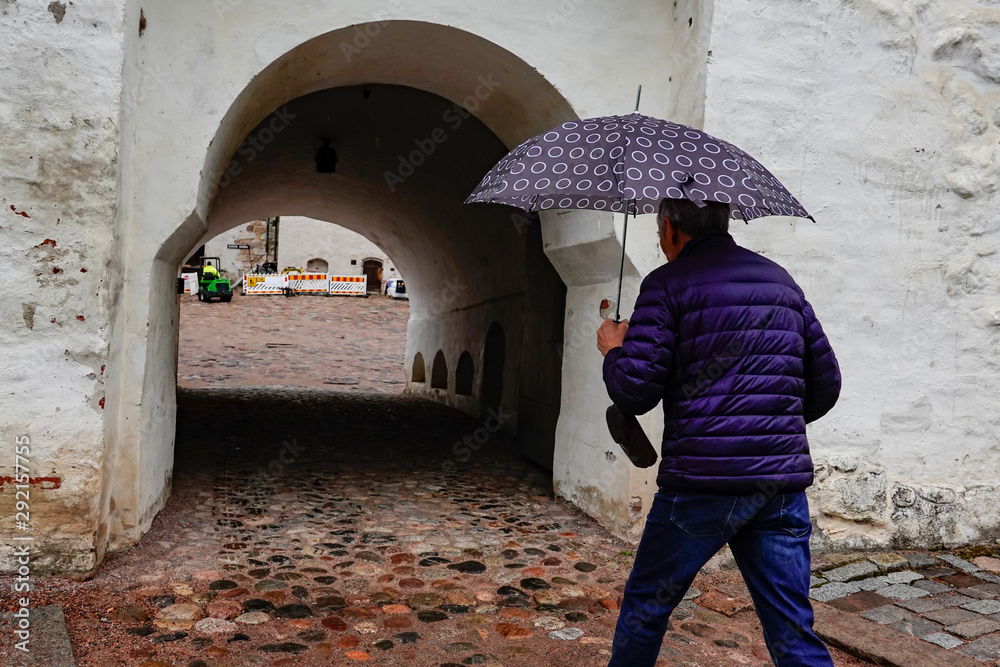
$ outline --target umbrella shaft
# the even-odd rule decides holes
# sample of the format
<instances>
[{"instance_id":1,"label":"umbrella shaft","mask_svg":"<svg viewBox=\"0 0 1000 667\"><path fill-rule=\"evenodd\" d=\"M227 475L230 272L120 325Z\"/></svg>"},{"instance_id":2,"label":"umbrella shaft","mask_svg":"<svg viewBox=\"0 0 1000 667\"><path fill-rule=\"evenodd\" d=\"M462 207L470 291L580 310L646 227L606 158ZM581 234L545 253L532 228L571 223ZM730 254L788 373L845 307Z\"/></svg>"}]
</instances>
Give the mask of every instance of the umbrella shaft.
<instances>
[{"instance_id":1,"label":"umbrella shaft","mask_svg":"<svg viewBox=\"0 0 1000 667\"><path fill-rule=\"evenodd\" d=\"M620 306L625 256L625 247L627 236L627 225L629 209L629 205L627 202L626 206L622 244L622 251L620 267L618 293L616 301L616 308L615 323L621 323L620 312Z\"/></svg>"}]
</instances>

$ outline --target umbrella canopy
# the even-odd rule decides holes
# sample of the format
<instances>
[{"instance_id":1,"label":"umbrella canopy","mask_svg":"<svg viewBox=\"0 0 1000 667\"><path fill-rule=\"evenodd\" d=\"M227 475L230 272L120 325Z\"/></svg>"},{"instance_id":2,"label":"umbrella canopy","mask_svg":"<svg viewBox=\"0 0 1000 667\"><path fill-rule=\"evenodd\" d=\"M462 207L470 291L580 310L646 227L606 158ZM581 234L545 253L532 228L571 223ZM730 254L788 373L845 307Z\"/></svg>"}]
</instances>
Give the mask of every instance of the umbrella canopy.
<instances>
[{"instance_id":1,"label":"umbrella canopy","mask_svg":"<svg viewBox=\"0 0 1000 667\"><path fill-rule=\"evenodd\" d=\"M754 158L737 147L697 129L636 113L566 122L546 133L532 137L515 148L485 176L466 202L500 203L531 211L551 209L583 209L654 214L662 198L689 199L697 204L710 200L730 204L733 216L748 220L770 215L786 215L813 219L780 182Z\"/></svg>"}]
</instances>

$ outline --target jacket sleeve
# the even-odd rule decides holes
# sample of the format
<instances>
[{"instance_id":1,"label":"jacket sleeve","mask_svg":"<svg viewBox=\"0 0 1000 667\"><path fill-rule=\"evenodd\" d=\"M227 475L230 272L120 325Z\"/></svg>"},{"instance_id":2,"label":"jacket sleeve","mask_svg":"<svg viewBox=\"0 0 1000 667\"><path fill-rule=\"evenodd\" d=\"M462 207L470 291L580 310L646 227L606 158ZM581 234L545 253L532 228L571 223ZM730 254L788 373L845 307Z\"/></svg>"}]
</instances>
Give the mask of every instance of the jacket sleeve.
<instances>
[{"instance_id":1,"label":"jacket sleeve","mask_svg":"<svg viewBox=\"0 0 1000 667\"><path fill-rule=\"evenodd\" d=\"M804 417L807 424L824 416L836 403L839 397L842 381L838 362L831 346L810 304L804 299L803 313L805 328L804 378L806 387L806 394L804 404Z\"/></svg>"},{"instance_id":2,"label":"jacket sleeve","mask_svg":"<svg viewBox=\"0 0 1000 667\"><path fill-rule=\"evenodd\" d=\"M670 380L670 371L676 336L675 318L669 307L667 292L658 278L651 274L643 281L624 341L622 346L608 351L603 364L603 378L611 400L626 413L637 415L644 414L656 406L666 394Z\"/></svg>"}]
</instances>

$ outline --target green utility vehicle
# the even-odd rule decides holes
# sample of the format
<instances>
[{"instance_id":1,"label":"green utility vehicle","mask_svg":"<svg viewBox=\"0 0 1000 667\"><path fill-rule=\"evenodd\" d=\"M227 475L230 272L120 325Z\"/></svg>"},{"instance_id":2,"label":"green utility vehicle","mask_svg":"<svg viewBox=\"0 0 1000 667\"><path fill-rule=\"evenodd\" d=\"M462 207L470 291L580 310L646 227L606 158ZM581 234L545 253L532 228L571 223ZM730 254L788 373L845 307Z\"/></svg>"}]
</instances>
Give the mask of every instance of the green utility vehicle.
<instances>
[{"instance_id":1,"label":"green utility vehicle","mask_svg":"<svg viewBox=\"0 0 1000 667\"><path fill-rule=\"evenodd\" d=\"M216 297L225 302L230 302L232 298L232 289L229 281L221 276L218 269L220 258L216 257L201 257L201 266L198 271L199 281L198 299L203 302L209 302Z\"/></svg>"}]
</instances>

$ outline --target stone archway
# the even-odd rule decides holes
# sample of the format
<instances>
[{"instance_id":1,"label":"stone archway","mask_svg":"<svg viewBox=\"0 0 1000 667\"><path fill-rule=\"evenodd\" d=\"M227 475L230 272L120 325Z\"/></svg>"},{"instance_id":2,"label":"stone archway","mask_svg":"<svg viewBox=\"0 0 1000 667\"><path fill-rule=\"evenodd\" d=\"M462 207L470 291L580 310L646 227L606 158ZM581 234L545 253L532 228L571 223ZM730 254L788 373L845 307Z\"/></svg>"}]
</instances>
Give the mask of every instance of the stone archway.
<instances>
[{"instance_id":1,"label":"stone archway","mask_svg":"<svg viewBox=\"0 0 1000 667\"><path fill-rule=\"evenodd\" d=\"M307 151L296 153L295 167L282 172L260 168L280 153L256 150L255 160L237 161L244 140L270 146L280 136L294 136L284 106L315 93L350 90L364 101L366 88L382 85L419 91L466 110L458 115L466 128L480 127L480 141L495 141L494 156L561 121L578 117L566 99L535 67L491 40L471 32L421 21L381 22L381 37L346 63L338 45L353 38L358 26L350 25L305 39L258 69L244 70L233 79L243 82L220 114L221 98L233 92L232 80L218 80L203 104L175 124L161 112L139 114L137 138L162 137L183 158L137 167L132 215L144 228L126 239L124 309L116 321L109 365L116 375L109 384L102 495L98 510L97 561L107 547L127 546L142 534L169 494L174 436L177 302L174 287L178 263L200 241L233 221L262 216L302 215L348 225L351 220L373 219L384 232L369 228L369 238L389 251L407 280L412 310L406 359L423 350L424 358L442 348L454 359L464 350L481 348L488 322L539 316L519 304L533 301L546 281L530 281L512 290L510 263L504 271L475 269L490 263L486 249L527 243L522 216L512 221L509 209L478 208L475 245L439 231L443 223L462 230L463 214L429 215L429 199L402 195L425 179L448 183L434 163L407 175L406 158L427 144L436 135L412 135L414 149L382 173L381 183L370 178L349 178L350 192L301 187L300 170L313 163L317 135L308 137ZM571 303L593 300L616 275L618 243L610 215L544 215L534 242L555 269L551 274L574 288L566 295L567 313L586 312ZM562 434L564 455L555 447L556 488L609 524L628 522L608 499L628 496L629 474L619 466L616 478L597 482L598 496L573 493L588 465L604 466L599 444L577 438L577 425ZM557 389L554 396L508 394L506 428L518 429L518 414L562 405L590 415L601 398L568 397ZM518 350L534 338L553 348L550 354L529 356L562 362L579 348L563 344L562 337L521 335L522 325L514 321ZM464 197L488 163L481 151L480 160L451 184L453 196ZM269 176L268 186L283 190L282 203L261 201L259 176ZM441 392L439 399L470 411L476 408L478 399ZM513 387L520 356L508 355L503 372ZM170 102L159 97L162 85L139 102L140 109ZM637 287L635 265L626 262L626 294ZM573 332L590 327L589 317L574 316ZM360 202L375 199L386 204L376 215ZM435 249L440 261L420 261L427 246ZM333 141L343 160L352 148ZM405 179L404 185L384 176L387 171ZM573 383L578 393L590 394L586 384ZM159 182L172 182L169 192L153 186ZM199 164L197 145L209 148ZM410 250L394 254L392 243ZM344 161L337 174L350 173Z\"/></svg>"}]
</instances>

